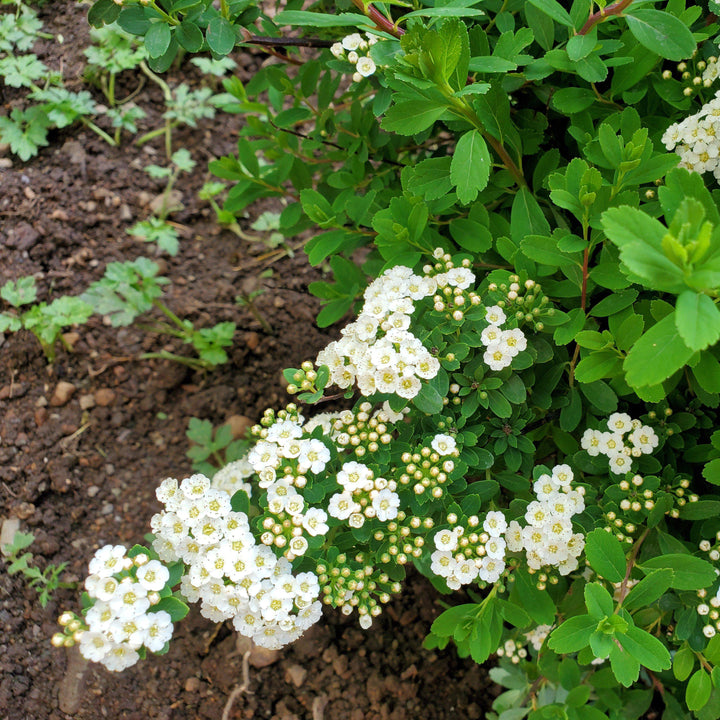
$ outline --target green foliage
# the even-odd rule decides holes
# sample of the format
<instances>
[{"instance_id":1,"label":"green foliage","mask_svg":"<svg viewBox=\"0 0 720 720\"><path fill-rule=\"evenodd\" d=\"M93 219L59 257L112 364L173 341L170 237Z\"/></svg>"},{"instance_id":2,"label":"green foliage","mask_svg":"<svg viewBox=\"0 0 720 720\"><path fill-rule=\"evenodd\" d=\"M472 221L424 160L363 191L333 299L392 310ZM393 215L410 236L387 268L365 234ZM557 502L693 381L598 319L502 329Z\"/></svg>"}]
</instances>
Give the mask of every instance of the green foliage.
<instances>
[{"instance_id":1,"label":"green foliage","mask_svg":"<svg viewBox=\"0 0 720 720\"><path fill-rule=\"evenodd\" d=\"M22 552L34 542L34 536L30 533L24 533L17 531L14 535L12 542L2 547L2 553L8 563L7 573L11 575L21 573L27 581L29 586L36 590L41 607L45 608L51 599L54 592L59 588L76 588L76 583L61 582L59 578L68 564L64 562L59 565L48 565L41 571L33 562L33 554L29 552Z\"/></svg>"},{"instance_id":2,"label":"green foliage","mask_svg":"<svg viewBox=\"0 0 720 720\"><path fill-rule=\"evenodd\" d=\"M226 424L214 429L210 421L196 418L190 418L186 434L192 445L186 454L192 461L193 471L212 478L217 470L226 465L241 458L247 451L249 443L246 439L234 439L231 426Z\"/></svg>"},{"instance_id":3,"label":"green foliage","mask_svg":"<svg viewBox=\"0 0 720 720\"><path fill-rule=\"evenodd\" d=\"M326 275L308 288L324 304L316 322L326 328L358 310L369 281L393 266L434 267L439 246L459 265L465 260L479 278L483 305L448 314L454 291L441 285L418 321L420 339L441 362L441 370L411 401L377 392L370 399L411 411L397 454L437 427L450 431L461 449L450 505L442 512L420 491L411 512L444 523L502 507L508 520L521 521L533 500L529 487L543 476L535 463L553 457L578 471L585 508L572 520L584 543L580 568L560 575L513 557L501 580L436 619L426 645L443 648L452 639L461 654L483 663L496 652L500 659L492 677L507 688L493 703L493 720L560 718L571 720L630 720L644 716L652 701L665 704L664 718L720 718L717 619L701 600L717 594L720 434L716 432L720 402L720 214L709 152L706 175L678 167L680 156L663 148L668 126L702 110L714 95L712 68L718 24L705 3L591 3L586 0L395 5L352 12L292 4L277 15L245 2L213 4L207 0L151 5L98 0L89 12L92 25L114 22L141 39L155 71L166 69L179 51L211 53L207 71L260 26L276 45L291 26L314 47L372 28L378 42L359 37L376 73L343 81L354 69L345 50L285 51L299 66L266 65L247 84L225 77L221 94L180 86L168 101L167 124L194 123L218 109L242 115L236 151L209 163L214 180L201 191L223 224L241 232L237 221L256 200L274 198L285 205L270 230L288 239L309 232L305 252ZM479 336L487 327L483 307L495 305L527 333L528 343L508 367L490 371ZM332 368L302 364L284 375L303 402L318 402L331 384ZM616 412L636 420L632 429L654 445L605 458L592 442L618 443L606 418ZM209 424L192 427L197 470L228 444L228 431L214 435ZM449 589L421 558L416 563L444 592Z\"/></svg>"},{"instance_id":4,"label":"green foliage","mask_svg":"<svg viewBox=\"0 0 720 720\"><path fill-rule=\"evenodd\" d=\"M26 329L33 333L40 343L47 358L51 363L55 358L57 341L61 340L68 348L62 337L63 328L84 324L93 313L93 308L80 297L62 296L49 303L41 302L21 311L4 312L0 313L0 332L15 332L21 329ZM13 281L8 281L0 289L0 297L16 309L35 302L37 295L34 278L29 276Z\"/></svg>"}]
</instances>

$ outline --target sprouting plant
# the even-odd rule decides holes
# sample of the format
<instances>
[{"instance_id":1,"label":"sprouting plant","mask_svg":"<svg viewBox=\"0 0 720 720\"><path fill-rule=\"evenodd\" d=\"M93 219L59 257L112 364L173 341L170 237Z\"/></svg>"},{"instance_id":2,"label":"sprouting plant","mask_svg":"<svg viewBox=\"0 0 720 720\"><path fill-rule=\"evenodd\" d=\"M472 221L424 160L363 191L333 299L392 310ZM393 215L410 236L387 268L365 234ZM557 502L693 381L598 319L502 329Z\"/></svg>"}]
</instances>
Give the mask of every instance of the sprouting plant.
<instances>
[{"instance_id":1,"label":"sprouting plant","mask_svg":"<svg viewBox=\"0 0 720 720\"><path fill-rule=\"evenodd\" d=\"M141 356L145 359L152 358L170 359L197 369L211 369L227 361L227 354L224 349L231 345L236 326L231 322L222 322L210 328L196 329L190 320L180 318L160 299L163 294L162 286L169 282L167 278L157 276L158 265L145 257L123 263L110 263L103 278L90 286L82 296L100 314L108 316L114 327L131 325L138 316L156 308L167 318L146 327L151 331L178 338L184 343L192 345L199 357L195 358L177 355L164 350L156 353L147 353Z\"/></svg>"},{"instance_id":2,"label":"sprouting plant","mask_svg":"<svg viewBox=\"0 0 720 720\"><path fill-rule=\"evenodd\" d=\"M185 124L193 127L197 127L197 121L204 118L212 119L216 112L216 104L211 87L192 90L184 83L173 89L160 77L151 70L145 62L140 62L140 68L147 76L161 88L167 109L163 116L165 121L164 125L145 134L136 141L136 145L141 145L159 136L164 134L166 155L169 160L172 155L172 130L180 125Z\"/></svg>"},{"instance_id":3,"label":"sprouting plant","mask_svg":"<svg viewBox=\"0 0 720 720\"><path fill-rule=\"evenodd\" d=\"M233 439L232 427L227 424L214 428L210 421L192 417L189 421L189 426L186 435L193 444L186 453L193 462L192 466L194 471L212 478L216 471L226 465L239 459L247 452L250 442L246 439Z\"/></svg>"},{"instance_id":4,"label":"sprouting plant","mask_svg":"<svg viewBox=\"0 0 720 720\"><path fill-rule=\"evenodd\" d=\"M178 233L175 227L166 220L167 216L176 209L171 203L173 185L182 172L190 172L196 165L187 149L183 148L172 154L170 167L150 165L145 168L146 172L153 178L166 178L167 182L162 194L162 201L156 217L151 217L146 220L139 222L129 229L128 233L141 239L145 242L156 242L159 251L167 252L170 256L175 256L179 250Z\"/></svg>"},{"instance_id":5,"label":"sprouting plant","mask_svg":"<svg viewBox=\"0 0 720 720\"><path fill-rule=\"evenodd\" d=\"M13 307L16 311L0 313L0 332L15 332L23 328L33 333L40 343L47 359L53 363L56 353L55 347L58 339L68 351L72 349L65 340L62 333L64 328L85 323L93 313L93 307L77 296L63 296L54 300L50 303L42 302L34 305L22 312L17 312L21 307L35 302L37 295L34 278L27 276L15 281L9 281L0 288L0 297Z\"/></svg>"},{"instance_id":6,"label":"sprouting plant","mask_svg":"<svg viewBox=\"0 0 720 720\"><path fill-rule=\"evenodd\" d=\"M264 331L268 334L273 334L273 328L258 309L254 302L260 295L264 293L266 288L259 285L253 288L244 289L235 299L237 305L247 308L253 316L261 325ZM272 276L272 269L264 270L258 277L257 281Z\"/></svg>"},{"instance_id":7,"label":"sprouting plant","mask_svg":"<svg viewBox=\"0 0 720 720\"><path fill-rule=\"evenodd\" d=\"M163 251L172 256L177 255L179 248L179 243L177 230L170 224L164 220L158 217L151 217L146 220L137 223L127 230L128 233L146 242L152 242L156 243L159 251Z\"/></svg>"},{"instance_id":8,"label":"sprouting plant","mask_svg":"<svg viewBox=\"0 0 720 720\"><path fill-rule=\"evenodd\" d=\"M42 571L32 563L33 554L29 552L21 552L31 545L35 537L29 533L24 533L17 531L14 535L12 542L2 547L2 553L9 564L7 572L11 575L19 573L23 574L31 587L35 588L39 595L39 601L42 607L46 607L54 591L59 588L73 589L78 585L74 582L62 582L59 578L67 564L66 562L56 565L49 565Z\"/></svg>"},{"instance_id":9,"label":"sprouting plant","mask_svg":"<svg viewBox=\"0 0 720 720\"><path fill-rule=\"evenodd\" d=\"M206 75L212 75L219 78L225 77L228 73L237 67L237 63L229 57L212 58L206 57L196 57L191 59L191 63L195 65Z\"/></svg>"}]
</instances>

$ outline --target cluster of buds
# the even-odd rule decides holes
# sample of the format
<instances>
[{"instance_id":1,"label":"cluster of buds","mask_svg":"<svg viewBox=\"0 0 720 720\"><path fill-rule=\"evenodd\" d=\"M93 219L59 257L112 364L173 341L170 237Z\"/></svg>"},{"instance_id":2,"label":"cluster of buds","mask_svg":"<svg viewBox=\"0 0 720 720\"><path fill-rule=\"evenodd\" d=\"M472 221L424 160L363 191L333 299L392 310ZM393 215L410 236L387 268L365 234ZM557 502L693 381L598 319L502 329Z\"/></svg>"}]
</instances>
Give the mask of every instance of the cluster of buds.
<instances>
[{"instance_id":1,"label":"cluster of buds","mask_svg":"<svg viewBox=\"0 0 720 720\"><path fill-rule=\"evenodd\" d=\"M513 664L518 664L523 659L527 658L528 654L526 647L526 644L519 640L509 639L500 647L496 651L496 655L499 657L505 657Z\"/></svg>"},{"instance_id":2,"label":"cluster of buds","mask_svg":"<svg viewBox=\"0 0 720 720\"><path fill-rule=\"evenodd\" d=\"M348 615L357 610L361 627L366 629L371 626L373 618L379 616L382 611L381 605L390 601L392 593L400 592L402 584L391 580L387 574L378 570L368 563L368 558L362 553L358 553L353 559L349 559L346 554L340 553L333 559L317 564L316 571L321 589L321 603L341 609L342 614Z\"/></svg>"},{"instance_id":3,"label":"cluster of buds","mask_svg":"<svg viewBox=\"0 0 720 720\"><path fill-rule=\"evenodd\" d=\"M66 611L59 616L58 623L62 628L62 632L55 633L51 639L51 644L55 647L72 647L81 639L82 633L89 628L81 618L72 612Z\"/></svg>"},{"instance_id":4,"label":"cluster of buds","mask_svg":"<svg viewBox=\"0 0 720 720\"><path fill-rule=\"evenodd\" d=\"M432 255L437 262L423 266L424 275L433 277L437 284L436 292L433 297L434 311L443 312L446 318L454 320L458 322L462 321L466 312L473 307L480 305L482 301L479 295L469 288L475 278L470 269L471 263L469 259L462 259L460 267L456 267L450 254L444 252L441 248L437 248Z\"/></svg>"},{"instance_id":5,"label":"cluster of buds","mask_svg":"<svg viewBox=\"0 0 720 720\"><path fill-rule=\"evenodd\" d=\"M717 595L709 597L706 589L701 589L697 591L697 595L699 602L696 608L697 613L701 616L706 624L703 627L703 634L708 638L714 637L720 629L720 596ZM708 541L702 541L701 548L703 543Z\"/></svg>"},{"instance_id":6,"label":"cluster of buds","mask_svg":"<svg viewBox=\"0 0 720 720\"><path fill-rule=\"evenodd\" d=\"M360 405L357 413L348 410L339 413L332 423L334 441L339 448L351 449L358 458L362 458L368 453L373 454L382 446L387 446L393 441L391 423L402 418L403 413L395 413L388 407L371 415L372 406L369 402L365 402Z\"/></svg>"},{"instance_id":7,"label":"cluster of buds","mask_svg":"<svg viewBox=\"0 0 720 720\"><path fill-rule=\"evenodd\" d=\"M379 558L381 562L386 564L394 561L401 565L407 564L411 557L419 558L422 554L425 543L424 532L430 530L434 527L434 521L429 517L421 518L416 516L406 517L405 513L401 511L396 519L388 524L386 529L376 530L373 537L376 542L381 543L379 551Z\"/></svg>"},{"instance_id":8,"label":"cluster of buds","mask_svg":"<svg viewBox=\"0 0 720 720\"><path fill-rule=\"evenodd\" d=\"M502 308L510 318L514 316L520 326L525 323L532 324L536 331L542 331L544 327L543 318L553 316L555 312L554 308L548 306L549 300L543 293L541 285L532 279L523 280L517 275L510 275L507 282L495 283L490 283L488 290L498 307Z\"/></svg>"},{"instance_id":9,"label":"cluster of buds","mask_svg":"<svg viewBox=\"0 0 720 720\"><path fill-rule=\"evenodd\" d=\"M720 68L717 57L711 56L705 60L701 60L695 63L690 60L690 64L686 61L680 62L676 68L681 80L685 85L683 92L684 96L689 97L702 88L710 88L720 74ZM666 69L662 74L662 78L665 80L673 79L674 75L672 69Z\"/></svg>"},{"instance_id":10,"label":"cluster of buds","mask_svg":"<svg viewBox=\"0 0 720 720\"><path fill-rule=\"evenodd\" d=\"M416 495L421 496L428 492L435 500L440 498L444 495L443 485L447 482L449 475L455 469L455 463L453 459L459 457L459 452L450 436L438 435L433 442L440 438L440 442L451 440L453 445L449 452L441 453L431 447L423 446L413 453L407 452L400 457L405 466L399 469L401 473L398 480L401 485L412 485Z\"/></svg>"},{"instance_id":11,"label":"cluster of buds","mask_svg":"<svg viewBox=\"0 0 720 720\"><path fill-rule=\"evenodd\" d=\"M376 36L367 33L364 39L359 33L353 33L343 38L342 41L335 43L331 46L330 51L335 58L342 60L346 60L355 66L355 71L352 76L353 82L359 82L364 78L371 76L376 70L376 64L369 55L361 53L367 53L372 45L379 41Z\"/></svg>"}]
</instances>

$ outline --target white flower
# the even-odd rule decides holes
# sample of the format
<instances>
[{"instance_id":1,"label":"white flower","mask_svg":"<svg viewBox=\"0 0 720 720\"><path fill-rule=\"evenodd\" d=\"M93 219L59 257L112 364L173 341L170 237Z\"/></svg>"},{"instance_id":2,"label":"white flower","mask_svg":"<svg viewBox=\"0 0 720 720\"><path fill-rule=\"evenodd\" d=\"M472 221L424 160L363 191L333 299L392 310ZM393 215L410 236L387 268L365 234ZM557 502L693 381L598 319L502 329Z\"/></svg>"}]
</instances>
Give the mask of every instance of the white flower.
<instances>
[{"instance_id":1,"label":"white flower","mask_svg":"<svg viewBox=\"0 0 720 720\"><path fill-rule=\"evenodd\" d=\"M496 305L497 306L486 307L486 316L485 318L487 322L493 325L502 325L506 320L506 315L500 307Z\"/></svg>"},{"instance_id":2,"label":"white flower","mask_svg":"<svg viewBox=\"0 0 720 720\"><path fill-rule=\"evenodd\" d=\"M433 439L431 443L432 449L442 456L451 455L456 448L456 441L452 436L444 434L438 434Z\"/></svg>"},{"instance_id":3,"label":"white flower","mask_svg":"<svg viewBox=\"0 0 720 720\"><path fill-rule=\"evenodd\" d=\"M444 529L437 532L434 536L434 543L436 548L441 551L453 551L457 549L458 543L458 536L456 530Z\"/></svg>"},{"instance_id":4,"label":"white flower","mask_svg":"<svg viewBox=\"0 0 720 720\"><path fill-rule=\"evenodd\" d=\"M633 446L641 450L642 453L647 454L651 453L659 445L659 439L656 433L651 427L643 425L639 428L634 430L628 437L629 442L633 443Z\"/></svg>"},{"instance_id":5,"label":"white flower","mask_svg":"<svg viewBox=\"0 0 720 720\"><path fill-rule=\"evenodd\" d=\"M148 591L158 591L162 590L169 579L170 575L169 570L161 563L157 560L153 560L140 567L137 571L137 579L141 586Z\"/></svg>"},{"instance_id":6,"label":"white flower","mask_svg":"<svg viewBox=\"0 0 720 720\"><path fill-rule=\"evenodd\" d=\"M602 433L596 430L586 429L581 439L581 446L590 456L596 456L601 453L602 443Z\"/></svg>"},{"instance_id":7,"label":"white flower","mask_svg":"<svg viewBox=\"0 0 720 720\"><path fill-rule=\"evenodd\" d=\"M345 50L352 51L357 50L363 40L362 36L358 33L353 33L343 38L341 42L342 46Z\"/></svg>"},{"instance_id":8,"label":"white flower","mask_svg":"<svg viewBox=\"0 0 720 720\"><path fill-rule=\"evenodd\" d=\"M328 505L328 513L337 519L344 520L348 519L352 513L360 511L361 506L353 500L352 495L348 492L334 494L330 499Z\"/></svg>"},{"instance_id":9,"label":"white flower","mask_svg":"<svg viewBox=\"0 0 720 720\"><path fill-rule=\"evenodd\" d=\"M124 569L124 561L126 554L126 548L121 545L107 545L97 550L88 567L90 574L102 577L109 577L119 572Z\"/></svg>"},{"instance_id":10,"label":"white flower","mask_svg":"<svg viewBox=\"0 0 720 720\"><path fill-rule=\"evenodd\" d=\"M387 488L382 490L373 498L372 505L376 512L377 519L384 523L397 517L400 500L399 496Z\"/></svg>"},{"instance_id":11,"label":"white flower","mask_svg":"<svg viewBox=\"0 0 720 720\"><path fill-rule=\"evenodd\" d=\"M86 631L81 634L79 645L79 649L82 656L87 659L96 662L101 662L116 644L105 634L100 632Z\"/></svg>"},{"instance_id":12,"label":"white flower","mask_svg":"<svg viewBox=\"0 0 720 720\"><path fill-rule=\"evenodd\" d=\"M484 362L489 366L491 370L498 371L503 369L511 364L512 360L512 356L507 348L500 342L488 345L483 357Z\"/></svg>"},{"instance_id":13,"label":"white flower","mask_svg":"<svg viewBox=\"0 0 720 720\"><path fill-rule=\"evenodd\" d=\"M357 73L363 77L368 77L374 73L376 69L376 66L373 60L369 57L365 56L359 58L356 65L356 69Z\"/></svg>"},{"instance_id":14,"label":"white flower","mask_svg":"<svg viewBox=\"0 0 720 720\"><path fill-rule=\"evenodd\" d=\"M110 671L121 671L135 664L139 659L139 654L134 650L125 644L114 644L104 658L103 663Z\"/></svg>"},{"instance_id":15,"label":"white flower","mask_svg":"<svg viewBox=\"0 0 720 720\"><path fill-rule=\"evenodd\" d=\"M501 537L506 531L508 527L506 519L503 513L499 511L492 511L487 513L487 515L483 524L483 529L492 537Z\"/></svg>"},{"instance_id":16,"label":"white flower","mask_svg":"<svg viewBox=\"0 0 720 720\"><path fill-rule=\"evenodd\" d=\"M513 329L511 330L502 331L499 341L504 350L505 348L507 353L513 357L527 348L527 341L523 333L520 329Z\"/></svg>"},{"instance_id":17,"label":"white flower","mask_svg":"<svg viewBox=\"0 0 720 720\"><path fill-rule=\"evenodd\" d=\"M625 413L612 413L609 418L607 425L610 432L615 433L623 434L632 430L632 420L631 416Z\"/></svg>"},{"instance_id":18,"label":"white flower","mask_svg":"<svg viewBox=\"0 0 720 720\"><path fill-rule=\"evenodd\" d=\"M330 47L330 51L334 57L339 59L343 57L344 53L344 49L342 43L336 42Z\"/></svg>"}]
</instances>

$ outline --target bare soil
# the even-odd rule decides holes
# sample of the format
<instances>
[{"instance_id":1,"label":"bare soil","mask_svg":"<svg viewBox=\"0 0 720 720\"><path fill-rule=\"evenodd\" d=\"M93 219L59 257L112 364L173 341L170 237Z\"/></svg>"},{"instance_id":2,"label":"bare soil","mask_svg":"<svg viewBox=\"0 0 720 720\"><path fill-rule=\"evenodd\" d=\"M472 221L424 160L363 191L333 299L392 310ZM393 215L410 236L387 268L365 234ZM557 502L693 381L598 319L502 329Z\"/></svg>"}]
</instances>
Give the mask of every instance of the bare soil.
<instances>
[{"instance_id":1,"label":"bare soil","mask_svg":"<svg viewBox=\"0 0 720 720\"><path fill-rule=\"evenodd\" d=\"M313 322L319 307L306 285L319 277L300 251L294 257L271 255L262 243L249 243L214 224L212 211L197 199L208 159L232 151L242 117L221 114L197 128L175 131L174 146L189 148L198 170L178 183L185 209L171 216L183 233L178 257L158 260L170 281L165 299L174 312L201 327L228 320L238 325L229 363L212 372L198 373L178 363L137 359L141 353L184 349L138 327L113 329L96 316L70 336L74 351L61 350L49 366L35 338L24 331L0 339L0 521L19 519L21 529L36 535L31 550L39 567L67 562L64 581L82 581L92 552L106 543L141 543L151 515L160 509L153 492L162 477L189 475L187 425L193 416L219 424L236 415L255 421L266 407L288 403L280 372L310 357L339 333L336 327L321 332ZM434 589L420 576L411 575L404 591L367 633L355 621L331 610L302 640L267 660L253 655L250 670L248 691L236 694L227 718L270 718L274 720L436 720L483 717L495 693L483 669L451 650L426 652L420 644L441 609ZM0 716L6 720L221 718L230 694L242 681L242 651L228 626L216 626L194 612L178 627L168 655L152 658L119 675L80 663L74 652L54 649L49 642L62 609L78 610L78 592L58 589L45 609L21 575L9 576L0 560ZM108 262L152 256L153 248L127 235L126 228L149 215L148 204L163 188L143 171L144 165L165 161L161 138L139 149L128 138L122 148L111 148L89 130L77 125L51 135L51 144L27 164L7 154L13 165L0 169L0 282L34 274L43 300L79 293L102 275ZM89 43L83 8L71 3L47 3L40 12L47 31L64 35L64 44L44 40L35 49L45 63L62 70L75 90L84 86L82 49ZM258 282L259 272L269 264L273 271L255 304L275 331L270 335L234 298ZM159 89L148 82L135 101L149 113L140 131L157 128L163 108ZM204 81L194 66L186 64L168 74L168 82L197 85ZM241 79L247 79L266 56L236 52ZM0 114L23 102L21 92L2 87ZM119 86L131 92L140 80L131 74Z\"/></svg>"}]
</instances>

